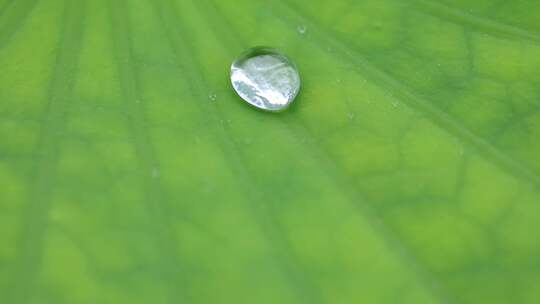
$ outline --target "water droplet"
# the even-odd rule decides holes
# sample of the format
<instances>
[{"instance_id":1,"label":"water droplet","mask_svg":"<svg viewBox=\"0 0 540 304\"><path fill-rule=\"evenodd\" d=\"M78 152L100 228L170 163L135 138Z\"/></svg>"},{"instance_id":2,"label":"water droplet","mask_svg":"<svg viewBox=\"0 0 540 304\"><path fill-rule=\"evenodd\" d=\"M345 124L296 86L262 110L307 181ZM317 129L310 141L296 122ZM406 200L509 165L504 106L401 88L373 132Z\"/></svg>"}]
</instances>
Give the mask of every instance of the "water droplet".
<instances>
[{"instance_id":1,"label":"water droplet","mask_svg":"<svg viewBox=\"0 0 540 304\"><path fill-rule=\"evenodd\" d=\"M350 120L353 120L355 116L355 114L351 112L352 113L348 113L347 115Z\"/></svg>"},{"instance_id":2,"label":"water droplet","mask_svg":"<svg viewBox=\"0 0 540 304\"><path fill-rule=\"evenodd\" d=\"M152 168L150 173L152 178L158 178L160 174L158 169L155 167Z\"/></svg>"},{"instance_id":3,"label":"water droplet","mask_svg":"<svg viewBox=\"0 0 540 304\"><path fill-rule=\"evenodd\" d=\"M216 101L217 97L218 96L214 93L212 93L208 95L209 99L212 101Z\"/></svg>"},{"instance_id":4,"label":"water droplet","mask_svg":"<svg viewBox=\"0 0 540 304\"><path fill-rule=\"evenodd\" d=\"M231 82L233 87L239 96L250 104L263 110L276 112L286 109L293 101L299 92L300 86L300 78L295 64L286 56L277 50L266 47L256 47L247 50L238 57L231 65Z\"/></svg>"},{"instance_id":5,"label":"water droplet","mask_svg":"<svg viewBox=\"0 0 540 304\"><path fill-rule=\"evenodd\" d=\"M392 104L394 107L398 107L399 106L399 102L397 101L393 101Z\"/></svg>"},{"instance_id":6,"label":"water droplet","mask_svg":"<svg viewBox=\"0 0 540 304\"><path fill-rule=\"evenodd\" d=\"M304 25L299 25L297 28L297 32L300 34L305 34L307 30L306 26Z\"/></svg>"}]
</instances>

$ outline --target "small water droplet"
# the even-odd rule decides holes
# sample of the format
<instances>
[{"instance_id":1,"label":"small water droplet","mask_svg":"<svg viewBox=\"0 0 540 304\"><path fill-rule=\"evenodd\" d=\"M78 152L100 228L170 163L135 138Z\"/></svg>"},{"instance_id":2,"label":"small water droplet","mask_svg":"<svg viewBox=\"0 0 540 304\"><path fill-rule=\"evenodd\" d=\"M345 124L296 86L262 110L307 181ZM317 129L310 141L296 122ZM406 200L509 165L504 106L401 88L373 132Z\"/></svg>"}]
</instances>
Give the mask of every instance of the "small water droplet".
<instances>
[{"instance_id":1,"label":"small water droplet","mask_svg":"<svg viewBox=\"0 0 540 304\"><path fill-rule=\"evenodd\" d=\"M337 83L341 83L341 78L336 78L335 81Z\"/></svg>"},{"instance_id":2,"label":"small water droplet","mask_svg":"<svg viewBox=\"0 0 540 304\"><path fill-rule=\"evenodd\" d=\"M393 101L392 104L393 107L398 107L399 106L399 102L397 101Z\"/></svg>"},{"instance_id":3,"label":"small water droplet","mask_svg":"<svg viewBox=\"0 0 540 304\"><path fill-rule=\"evenodd\" d=\"M294 100L300 89L300 79L298 71L294 63L286 56L277 50L267 47L254 47L241 54L231 65L231 82L234 89L241 98L250 104L258 108L268 111L276 112L286 109Z\"/></svg>"},{"instance_id":4,"label":"small water droplet","mask_svg":"<svg viewBox=\"0 0 540 304\"><path fill-rule=\"evenodd\" d=\"M210 93L208 96L211 101L216 101L217 97L218 96L214 93Z\"/></svg>"},{"instance_id":5,"label":"small water droplet","mask_svg":"<svg viewBox=\"0 0 540 304\"><path fill-rule=\"evenodd\" d=\"M347 115L350 120L353 120L355 116L355 114L351 112L352 113L348 113Z\"/></svg>"},{"instance_id":6,"label":"small water droplet","mask_svg":"<svg viewBox=\"0 0 540 304\"><path fill-rule=\"evenodd\" d=\"M300 34L305 34L307 30L306 26L304 25L299 25L297 28L297 32Z\"/></svg>"},{"instance_id":7,"label":"small water droplet","mask_svg":"<svg viewBox=\"0 0 540 304\"><path fill-rule=\"evenodd\" d=\"M154 166L151 170L150 174L152 178L158 178L160 174L158 169L155 167Z\"/></svg>"}]
</instances>

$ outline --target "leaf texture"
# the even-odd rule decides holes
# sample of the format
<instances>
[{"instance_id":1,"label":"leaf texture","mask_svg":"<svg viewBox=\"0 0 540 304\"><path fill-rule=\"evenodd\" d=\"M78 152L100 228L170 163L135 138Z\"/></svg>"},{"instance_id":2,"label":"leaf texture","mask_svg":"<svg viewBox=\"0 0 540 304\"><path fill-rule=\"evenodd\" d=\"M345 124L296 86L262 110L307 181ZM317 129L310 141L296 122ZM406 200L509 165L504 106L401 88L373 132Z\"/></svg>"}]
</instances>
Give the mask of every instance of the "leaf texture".
<instances>
[{"instance_id":1,"label":"leaf texture","mask_svg":"<svg viewBox=\"0 0 540 304\"><path fill-rule=\"evenodd\" d=\"M0 285L0 302L17 304L114 303L538 303L540 291L540 194L540 4L534 1L353 0L321 1L289 0L250 1L182 0L105 1L0 0ZM230 62L245 48L265 44L282 50L297 62L302 78L302 91L290 110L276 115L257 111L238 99L228 80Z\"/></svg>"}]
</instances>

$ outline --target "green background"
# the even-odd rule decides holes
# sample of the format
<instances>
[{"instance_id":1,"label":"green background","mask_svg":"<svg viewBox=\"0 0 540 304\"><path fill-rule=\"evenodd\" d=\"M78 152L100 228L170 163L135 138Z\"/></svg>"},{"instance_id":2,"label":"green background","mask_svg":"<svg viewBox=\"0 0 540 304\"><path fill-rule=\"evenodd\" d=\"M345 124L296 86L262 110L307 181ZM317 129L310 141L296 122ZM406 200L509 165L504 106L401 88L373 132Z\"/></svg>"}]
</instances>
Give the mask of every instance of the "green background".
<instances>
[{"instance_id":1,"label":"green background","mask_svg":"<svg viewBox=\"0 0 540 304\"><path fill-rule=\"evenodd\" d=\"M8 304L149 303L316 303L539 303L540 293L540 3L532 0L498 1L435 0L233 1L207 0L0 0L0 302ZM229 64L240 51L257 44L279 48L297 62L302 78L302 91L289 111L280 114L266 113L248 106L229 88Z\"/></svg>"}]
</instances>

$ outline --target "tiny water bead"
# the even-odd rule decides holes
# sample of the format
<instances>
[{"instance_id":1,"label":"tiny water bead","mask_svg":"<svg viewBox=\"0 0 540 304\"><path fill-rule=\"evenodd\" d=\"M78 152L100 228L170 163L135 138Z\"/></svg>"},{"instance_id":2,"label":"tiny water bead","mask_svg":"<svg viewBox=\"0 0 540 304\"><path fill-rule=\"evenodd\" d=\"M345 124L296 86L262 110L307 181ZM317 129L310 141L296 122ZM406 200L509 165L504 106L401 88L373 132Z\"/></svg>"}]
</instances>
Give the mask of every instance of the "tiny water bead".
<instances>
[{"instance_id":1,"label":"tiny water bead","mask_svg":"<svg viewBox=\"0 0 540 304\"><path fill-rule=\"evenodd\" d=\"M286 56L279 51L275 49L267 47L255 47L247 50L234 60L231 66L231 82L234 89L241 98L250 104L260 109L273 112L281 111L287 108L294 100L300 89L300 79L298 71L294 63Z\"/></svg>"}]
</instances>

